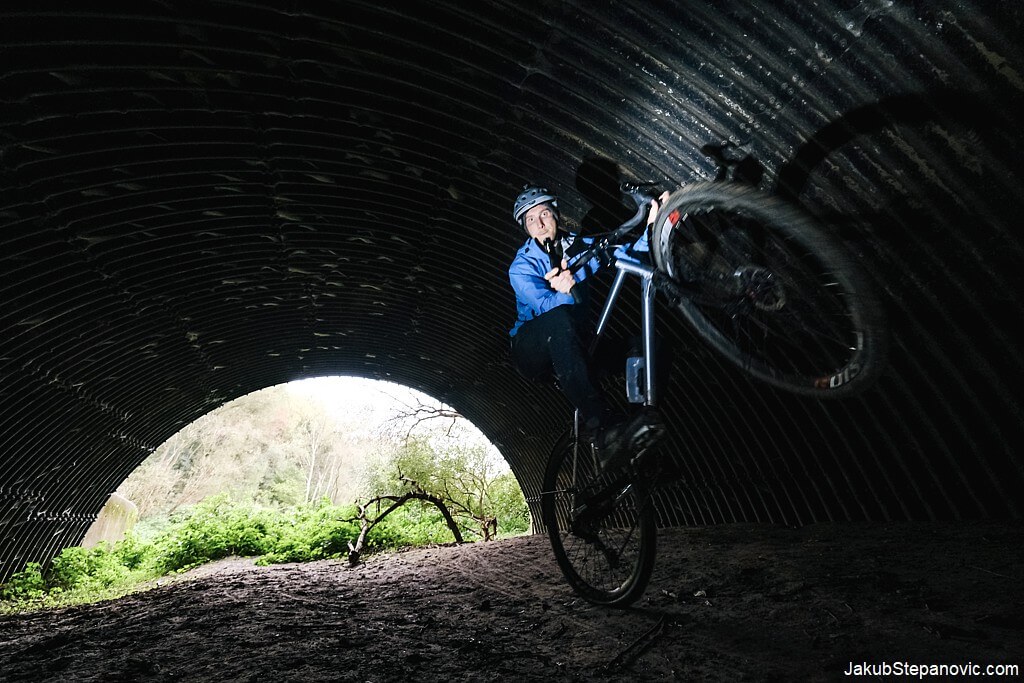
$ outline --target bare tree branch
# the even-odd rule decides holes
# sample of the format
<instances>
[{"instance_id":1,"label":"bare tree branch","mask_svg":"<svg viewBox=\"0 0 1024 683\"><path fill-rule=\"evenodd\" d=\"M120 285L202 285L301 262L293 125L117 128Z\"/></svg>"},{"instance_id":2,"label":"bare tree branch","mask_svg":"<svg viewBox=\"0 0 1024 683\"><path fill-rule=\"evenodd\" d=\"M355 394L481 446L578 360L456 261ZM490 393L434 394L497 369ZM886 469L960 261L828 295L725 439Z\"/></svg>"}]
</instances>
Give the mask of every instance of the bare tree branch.
<instances>
[{"instance_id":1,"label":"bare tree branch","mask_svg":"<svg viewBox=\"0 0 1024 683\"><path fill-rule=\"evenodd\" d=\"M456 543L460 544L465 542L460 529L451 512L445 500L424 491L418 483L401 475L402 480L410 485L412 490L399 496L388 495L378 496L370 500L365 504L356 503L358 516L345 521L360 522L360 532L355 543L349 542L349 565L357 565L367 536L373 527L384 519L392 512L411 500L421 500L435 505L442 514ZM377 507L377 515L371 519L367 512L368 507L374 503ZM393 503L380 513L380 504L386 501Z\"/></svg>"},{"instance_id":2,"label":"bare tree branch","mask_svg":"<svg viewBox=\"0 0 1024 683\"><path fill-rule=\"evenodd\" d=\"M424 403L417 397L416 403L412 404L395 398L396 403L402 404L403 408L394 414L387 422L395 424L408 423L404 437L405 441L409 440L413 431L422 424L431 420L442 419L450 419L451 421L446 430L446 436L451 436L451 432L459 420L465 418L457 411L450 408L438 406L431 406Z\"/></svg>"}]
</instances>

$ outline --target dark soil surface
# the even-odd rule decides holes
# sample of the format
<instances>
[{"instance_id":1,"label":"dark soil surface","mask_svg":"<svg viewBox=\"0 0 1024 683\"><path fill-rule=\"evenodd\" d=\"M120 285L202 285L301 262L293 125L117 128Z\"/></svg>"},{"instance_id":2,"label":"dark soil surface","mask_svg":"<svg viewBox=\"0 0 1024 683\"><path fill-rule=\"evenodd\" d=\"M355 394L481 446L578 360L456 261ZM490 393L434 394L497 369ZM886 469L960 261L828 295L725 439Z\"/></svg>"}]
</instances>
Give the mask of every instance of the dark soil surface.
<instances>
[{"instance_id":1,"label":"dark soil surface","mask_svg":"<svg viewBox=\"0 0 1024 683\"><path fill-rule=\"evenodd\" d=\"M662 531L654 581L643 598L630 610L596 608L576 598L563 582L544 535L481 544L431 548L370 557L359 568L332 561L258 568L247 560L227 560L194 571L145 592L107 603L0 618L0 681L313 681L846 680L851 664L1024 664L1024 529L1021 525L908 523L887 525L816 525L798 529L747 525Z\"/></svg>"}]
</instances>

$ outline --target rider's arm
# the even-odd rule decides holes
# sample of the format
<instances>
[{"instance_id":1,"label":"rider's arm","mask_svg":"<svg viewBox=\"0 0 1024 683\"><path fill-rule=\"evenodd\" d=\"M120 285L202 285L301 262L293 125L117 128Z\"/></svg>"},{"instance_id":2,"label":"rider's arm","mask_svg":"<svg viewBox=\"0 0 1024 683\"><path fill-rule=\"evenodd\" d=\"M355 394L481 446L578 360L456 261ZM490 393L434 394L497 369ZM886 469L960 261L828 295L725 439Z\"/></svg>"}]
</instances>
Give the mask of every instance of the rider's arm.
<instances>
[{"instance_id":1,"label":"rider's arm","mask_svg":"<svg viewBox=\"0 0 1024 683\"><path fill-rule=\"evenodd\" d=\"M576 265L580 260L578 256L569 259L568 264L575 274L575 278L580 282L590 276L595 274L602 266L600 259L594 255L587 262L580 265ZM588 240L588 246L591 241Z\"/></svg>"},{"instance_id":2,"label":"rider's arm","mask_svg":"<svg viewBox=\"0 0 1024 683\"><path fill-rule=\"evenodd\" d=\"M646 257L650 250L649 238L653 228L660 206L668 200L669 196L669 192L663 192L656 201L652 201L646 224L639 238L629 247L628 252L633 254L634 257L642 255ZM627 252L625 247L620 247L615 250L615 255L619 256Z\"/></svg>"},{"instance_id":3,"label":"rider's arm","mask_svg":"<svg viewBox=\"0 0 1024 683\"><path fill-rule=\"evenodd\" d=\"M509 278L516 295L517 303L522 307L527 308L534 318L560 305L573 304L574 300L573 295L560 293L554 290L545 278L543 273L538 272L536 265L524 259L517 259L509 269Z\"/></svg>"},{"instance_id":4,"label":"rider's arm","mask_svg":"<svg viewBox=\"0 0 1024 683\"><path fill-rule=\"evenodd\" d=\"M556 291L545 277L550 264L548 256L539 251L531 253L532 245L528 243L517 255L509 269L509 278L515 292L521 320L532 318L561 305L576 303L576 299L570 294ZM583 281L601 268L601 261L595 256L581 267L575 269L572 277L578 282ZM594 241L589 238L581 238L580 247L588 246ZM568 261L571 266L577 260L577 256L570 256Z\"/></svg>"},{"instance_id":5,"label":"rider's arm","mask_svg":"<svg viewBox=\"0 0 1024 683\"><path fill-rule=\"evenodd\" d=\"M646 260L650 247L648 238L649 228L645 228L640 237L631 246L620 245L614 251L615 258L628 257L635 259Z\"/></svg>"}]
</instances>

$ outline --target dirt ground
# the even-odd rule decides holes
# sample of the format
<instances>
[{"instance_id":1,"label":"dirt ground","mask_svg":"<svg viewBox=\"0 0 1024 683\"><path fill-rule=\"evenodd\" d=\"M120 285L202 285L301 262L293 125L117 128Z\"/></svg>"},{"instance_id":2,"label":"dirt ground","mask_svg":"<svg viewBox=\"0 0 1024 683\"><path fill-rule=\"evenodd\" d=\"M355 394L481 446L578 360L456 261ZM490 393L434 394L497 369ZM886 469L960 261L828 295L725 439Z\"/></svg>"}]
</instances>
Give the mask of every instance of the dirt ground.
<instances>
[{"instance_id":1,"label":"dirt ground","mask_svg":"<svg viewBox=\"0 0 1024 683\"><path fill-rule=\"evenodd\" d=\"M331 561L260 568L237 558L200 568L146 592L102 604L0 618L0 681L562 681L605 680L818 681L845 680L852 664L1024 664L1024 526L1017 524L962 524L908 523L883 525L815 525L799 529L746 525L662 531L654 581L640 602L626 611L593 607L574 596L562 581L545 536L529 536L484 544L430 548L370 557L358 568Z\"/></svg>"}]
</instances>

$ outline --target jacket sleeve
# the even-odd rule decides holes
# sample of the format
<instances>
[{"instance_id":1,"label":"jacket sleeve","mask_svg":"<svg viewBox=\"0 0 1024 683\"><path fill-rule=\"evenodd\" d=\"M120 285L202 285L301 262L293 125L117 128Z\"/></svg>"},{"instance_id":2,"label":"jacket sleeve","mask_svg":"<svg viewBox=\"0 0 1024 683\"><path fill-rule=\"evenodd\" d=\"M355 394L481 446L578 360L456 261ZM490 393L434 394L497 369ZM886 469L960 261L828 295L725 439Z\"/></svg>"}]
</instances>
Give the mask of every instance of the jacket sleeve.
<instances>
[{"instance_id":1,"label":"jacket sleeve","mask_svg":"<svg viewBox=\"0 0 1024 683\"><path fill-rule=\"evenodd\" d=\"M532 313L531 317L535 317L560 305L574 304L573 296L560 293L551 288L550 284L526 262L518 261L512 264L509 271L510 282L515 292L518 306L527 308Z\"/></svg>"},{"instance_id":2,"label":"jacket sleeve","mask_svg":"<svg viewBox=\"0 0 1024 683\"><path fill-rule=\"evenodd\" d=\"M639 239L633 244L632 249L635 252L650 252L649 234L652 230L652 226L645 226Z\"/></svg>"},{"instance_id":3,"label":"jacket sleeve","mask_svg":"<svg viewBox=\"0 0 1024 683\"><path fill-rule=\"evenodd\" d=\"M643 231L640 237L628 248L623 246L617 247L614 253L616 257L627 255L631 254L634 258L639 257L642 259L648 257L650 250L650 245L648 233L651 231L648 225Z\"/></svg>"}]
</instances>

